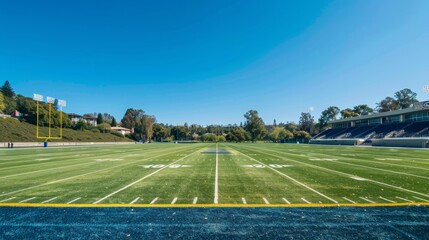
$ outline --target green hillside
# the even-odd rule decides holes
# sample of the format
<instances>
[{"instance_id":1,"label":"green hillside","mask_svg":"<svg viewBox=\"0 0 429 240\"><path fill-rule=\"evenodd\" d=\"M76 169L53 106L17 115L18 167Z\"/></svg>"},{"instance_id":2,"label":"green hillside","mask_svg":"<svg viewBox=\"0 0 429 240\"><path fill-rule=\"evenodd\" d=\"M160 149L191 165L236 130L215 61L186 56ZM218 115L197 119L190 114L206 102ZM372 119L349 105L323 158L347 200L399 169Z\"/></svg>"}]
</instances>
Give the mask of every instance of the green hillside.
<instances>
[{"instance_id":1,"label":"green hillside","mask_svg":"<svg viewBox=\"0 0 429 240\"><path fill-rule=\"evenodd\" d=\"M42 142L44 139L36 139L36 126L28 123L22 122L16 119L10 118L0 118L0 142L7 142L11 141L14 142ZM53 142L57 141L68 142L120 142L133 141L128 138L121 137L114 135L110 133L102 133L90 131L83 131L68 129L63 129L63 140L52 140ZM40 127L40 136L48 136L48 127ZM51 136L59 136L59 129L51 129Z\"/></svg>"}]
</instances>

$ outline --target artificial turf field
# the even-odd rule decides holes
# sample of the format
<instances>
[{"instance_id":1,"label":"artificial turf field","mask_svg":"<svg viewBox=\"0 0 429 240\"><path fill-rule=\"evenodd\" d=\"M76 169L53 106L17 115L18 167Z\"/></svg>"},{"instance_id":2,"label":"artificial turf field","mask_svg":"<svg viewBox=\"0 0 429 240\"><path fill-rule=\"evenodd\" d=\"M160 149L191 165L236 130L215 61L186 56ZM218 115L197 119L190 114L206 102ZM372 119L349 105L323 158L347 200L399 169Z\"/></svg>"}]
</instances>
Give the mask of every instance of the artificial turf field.
<instances>
[{"instance_id":1,"label":"artificial turf field","mask_svg":"<svg viewBox=\"0 0 429 240\"><path fill-rule=\"evenodd\" d=\"M213 144L158 144L53 148L11 149L0 149L0 239L25 239L29 238L50 239L166 239L253 239L257 238L298 239L426 239L429 228L429 151L425 149L405 149L358 147L272 144Z\"/></svg>"},{"instance_id":2,"label":"artificial turf field","mask_svg":"<svg viewBox=\"0 0 429 240\"><path fill-rule=\"evenodd\" d=\"M289 205L340 204L344 205L371 204L429 203L429 151L420 149L403 149L356 147L335 147L308 145L263 144L156 144L116 146L103 146L32 149L4 149L0 151L0 205L6 205L12 203L16 205L41 204L100 204L203 205L207 204L239 206L244 205Z\"/></svg>"}]
</instances>

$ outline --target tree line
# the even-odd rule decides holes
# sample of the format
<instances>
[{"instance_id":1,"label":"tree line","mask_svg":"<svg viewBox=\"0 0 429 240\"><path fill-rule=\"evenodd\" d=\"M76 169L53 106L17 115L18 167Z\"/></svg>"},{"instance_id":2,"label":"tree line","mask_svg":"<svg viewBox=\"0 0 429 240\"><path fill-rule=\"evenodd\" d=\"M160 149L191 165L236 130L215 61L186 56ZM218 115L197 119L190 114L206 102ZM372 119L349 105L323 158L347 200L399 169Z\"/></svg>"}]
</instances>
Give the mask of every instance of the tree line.
<instances>
[{"instance_id":1,"label":"tree line","mask_svg":"<svg viewBox=\"0 0 429 240\"><path fill-rule=\"evenodd\" d=\"M196 124L170 125L157 122L155 116L146 114L143 109L127 109L120 123L109 113L98 113L84 114L84 117L96 117L97 127L92 126L82 119L74 124L66 113L62 113L62 127L71 128L77 130L110 133L121 136L121 134L111 130L111 127L119 126L134 130L126 136L136 141L149 142L193 141L210 142L216 141L243 142L249 141L298 142L308 141L311 137L328 128L328 122L333 120L408 108L417 101L417 94L409 89L404 89L394 93L394 97L387 97L378 102L374 110L366 104L362 104L349 108L341 109L335 106L331 106L324 110L317 122L310 112L302 112L298 122L277 123L275 119L272 124L266 124L256 110L250 110L243 115L245 121L238 124L204 126ZM37 123L36 103L33 99L17 94L13 90L7 79L0 90L0 113L9 113L17 109L22 115L21 120L33 124ZM39 126L47 126L49 119L49 105L39 101ZM60 111L51 105L52 127L59 127Z\"/></svg>"}]
</instances>

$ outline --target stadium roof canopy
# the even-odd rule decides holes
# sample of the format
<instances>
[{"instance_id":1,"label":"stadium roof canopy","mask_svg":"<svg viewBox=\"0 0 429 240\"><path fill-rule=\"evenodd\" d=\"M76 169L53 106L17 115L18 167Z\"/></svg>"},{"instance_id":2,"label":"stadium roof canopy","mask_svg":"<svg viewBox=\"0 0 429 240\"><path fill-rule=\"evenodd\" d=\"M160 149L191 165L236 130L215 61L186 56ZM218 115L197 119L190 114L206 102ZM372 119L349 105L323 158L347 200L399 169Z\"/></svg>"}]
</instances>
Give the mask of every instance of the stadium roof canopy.
<instances>
[{"instance_id":1,"label":"stadium roof canopy","mask_svg":"<svg viewBox=\"0 0 429 240\"><path fill-rule=\"evenodd\" d=\"M420 102L413 104L410 108L379 113L368 115L362 115L360 116L341 119L330 121L329 120L328 124L332 124L343 123L354 121L366 120L378 118L389 117L401 115L409 114L417 112L429 111L429 101L423 101L425 102Z\"/></svg>"}]
</instances>

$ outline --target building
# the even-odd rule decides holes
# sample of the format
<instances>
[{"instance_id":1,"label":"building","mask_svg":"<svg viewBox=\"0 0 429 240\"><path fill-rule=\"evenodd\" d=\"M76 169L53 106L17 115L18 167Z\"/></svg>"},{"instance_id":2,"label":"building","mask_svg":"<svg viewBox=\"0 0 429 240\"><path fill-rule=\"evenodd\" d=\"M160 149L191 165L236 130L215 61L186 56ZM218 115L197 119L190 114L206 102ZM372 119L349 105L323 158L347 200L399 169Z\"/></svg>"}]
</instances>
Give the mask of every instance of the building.
<instances>
[{"instance_id":1,"label":"building","mask_svg":"<svg viewBox=\"0 0 429 240\"><path fill-rule=\"evenodd\" d=\"M368 115L341 119L328 122L331 128L319 134L312 139L309 143L318 144L345 145L356 145L365 144L377 146L419 147L429 147L429 101L414 103L410 108Z\"/></svg>"},{"instance_id":2,"label":"building","mask_svg":"<svg viewBox=\"0 0 429 240\"><path fill-rule=\"evenodd\" d=\"M133 133L132 129L125 128L121 127L111 127L111 131L115 131L120 133L125 136L126 134L130 134Z\"/></svg>"},{"instance_id":3,"label":"building","mask_svg":"<svg viewBox=\"0 0 429 240\"><path fill-rule=\"evenodd\" d=\"M90 124L92 126L97 126L97 117L94 116L90 114L81 115L73 113L68 114L68 115L73 124L77 124L80 120L82 120L86 123Z\"/></svg>"}]
</instances>

